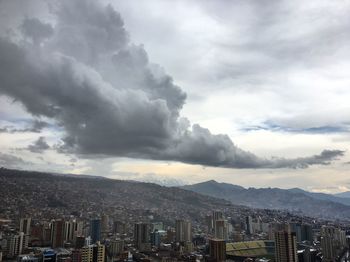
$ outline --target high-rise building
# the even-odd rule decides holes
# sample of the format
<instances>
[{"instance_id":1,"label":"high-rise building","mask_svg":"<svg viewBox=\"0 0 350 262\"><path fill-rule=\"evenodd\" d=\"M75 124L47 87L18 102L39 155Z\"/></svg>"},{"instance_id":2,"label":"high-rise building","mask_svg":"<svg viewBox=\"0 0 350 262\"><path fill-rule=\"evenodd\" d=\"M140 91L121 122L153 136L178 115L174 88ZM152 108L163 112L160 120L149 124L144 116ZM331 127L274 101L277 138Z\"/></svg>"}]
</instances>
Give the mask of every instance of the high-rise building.
<instances>
[{"instance_id":1,"label":"high-rise building","mask_svg":"<svg viewBox=\"0 0 350 262\"><path fill-rule=\"evenodd\" d=\"M36 245L43 245L44 225L38 223L31 226L30 241Z\"/></svg>"},{"instance_id":2,"label":"high-rise building","mask_svg":"<svg viewBox=\"0 0 350 262\"><path fill-rule=\"evenodd\" d=\"M313 234L311 225L306 224L294 223L290 223L288 227L288 230L291 232L295 232L296 234L297 242L307 241L312 242L313 240Z\"/></svg>"},{"instance_id":3,"label":"high-rise building","mask_svg":"<svg viewBox=\"0 0 350 262\"><path fill-rule=\"evenodd\" d=\"M280 231L286 231L291 232L290 229L289 225L287 225L283 223L271 223L269 224L268 233L270 241L275 239L275 232Z\"/></svg>"},{"instance_id":4,"label":"high-rise building","mask_svg":"<svg viewBox=\"0 0 350 262\"><path fill-rule=\"evenodd\" d=\"M126 229L126 224L124 222L116 220L116 221L113 222L113 233L116 234L125 234L127 230Z\"/></svg>"},{"instance_id":5,"label":"high-rise building","mask_svg":"<svg viewBox=\"0 0 350 262\"><path fill-rule=\"evenodd\" d=\"M85 246L81 249L81 262L104 262L105 260L105 246L103 245L98 241L96 244Z\"/></svg>"},{"instance_id":6,"label":"high-rise building","mask_svg":"<svg viewBox=\"0 0 350 262\"><path fill-rule=\"evenodd\" d=\"M78 249L82 248L85 244L85 237L83 236L77 236L75 239L75 248Z\"/></svg>"},{"instance_id":7,"label":"high-rise building","mask_svg":"<svg viewBox=\"0 0 350 262\"><path fill-rule=\"evenodd\" d=\"M125 245L124 240L116 239L118 240L112 240L107 248L109 257L111 257L113 258L119 255L124 252L124 247Z\"/></svg>"},{"instance_id":8,"label":"high-rise building","mask_svg":"<svg viewBox=\"0 0 350 262\"><path fill-rule=\"evenodd\" d=\"M175 223L176 242L191 242L192 240L192 231L191 222L186 220L178 219Z\"/></svg>"},{"instance_id":9,"label":"high-rise building","mask_svg":"<svg viewBox=\"0 0 350 262\"><path fill-rule=\"evenodd\" d=\"M214 226L213 223L213 216L211 215L206 215L205 219L205 223L207 228L207 232L208 234L212 234Z\"/></svg>"},{"instance_id":10,"label":"high-rise building","mask_svg":"<svg viewBox=\"0 0 350 262\"><path fill-rule=\"evenodd\" d=\"M76 249L72 251L72 262L82 262L82 253L80 249Z\"/></svg>"},{"instance_id":11,"label":"high-rise building","mask_svg":"<svg viewBox=\"0 0 350 262\"><path fill-rule=\"evenodd\" d=\"M247 216L246 219L246 233L249 235L253 234L253 223L252 218L251 216Z\"/></svg>"},{"instance_id":12,"label":"high-rise building","mask_svg":"<svg viewBox=\"0 0 350 262\"><path fill-rule=\"evenodd\" d=\"M214 222L217 220L224 219L223 214L221 211L213 211L213 213L212 218Z\"/></svg>"},{"instance_id":13,"label":"high-rise building","mask_svg":"<svg viewBox=\"0 0 350 262\"><path fill-rule=\"evenodd\" d=\"M321 238L321 243L323 259L322 260L327 262L328 261L334 261L334 260L336 256L336 247L334 242L334 238L330 235L323 235Z\"/></svg>"},{"instance_id":14,"label":"high-rise building","mask_svg":"<svg viewBox=\"0 0 350 262\"><path fill-rule=\"evenodd\" d=\"M51 244L53 248L62 247L63 247L64 241L64 225L65 225L63 220L53 220L51 224Z\"/></svg>"},{"instance_id":15,"label":"high-rise building","mask_svg":"<svg viewBox=\"0 0 350 262\"><path fill-rule=\"evenodd\" d=\"M252 229L251 227L253 233L260 232L262 232L262 222L260 217L256 218L255 220L253 220L251 224L252 226L251 225Z\"/></svg>"},{"instance_id":16,"label":"high-rise building","mask_svg":"<svg viewBox=\"0 0 350 262\"><path fill-rule=\"evenodd\" d=\"M224 240L228 240L228 222L226 220L220 219L215 221L215 238Z\"/></svg>"},{"instance_id":17,"label":"high-rise building","mask_svg":"<svg viewBox=\"0 0 350 262\"><path fill-rule=\"evenodd\" d=\"M156 246L159 247L161 242L161 236L159 232L157 231L159 230L156 230L150 233L152 234L150 234L151 242L152 246Z\"/></svg>"},{"instance_id":18,"label":"high-rise building","mask_svg":"<svg viewBox=\"0 0 350 262\"><path fill-rule=\"evenodd\" d=\"M105 234L109 232L109 216L105 214L104 213L101 217L101 232Z\"/></svg>"},{"instance_id":19,"label":"high-rise building","mask_svg":"<svg viewBox=\"0 0 350 262\"><path fill-rule=\"evenodd\" d=\"M217 262L225 261L226 259L226 243L224 240L220 239L210 239L209 242L209 252L210 258Z\"/></svg>"},{"instance_id":20,"label":"high-rise building","mask_svg":"<svg viewBox=\"0 0 350 262\"><path fill-rule=\"evenodd\" d=\"M346 232L344 230L338 229L337 229L335 233L335 238L337 242L339 249L341 249L347 245L346 236Z\"/></svg>"},{"instance_id":21,"label":"high-rise building","mask_svg":"<svg viewBox=\"0 0 350 262\"><path fill-rule=\"evenodd\" d=\"M278 262L296 262L298 261L297 252L297 248L296 233L294 232L282 231L278 231L276 232L275 233L275 261Z\"/></svg>"},{"instance_id":22,"label":"high-rise building","mask_svg":"<svg viewBox=\"0 0 350 262\"><path fill-rule=\"evenodd\" d=\"M100 241L101 235L101 220L99 219L94 219L90 221L90 236L92 240L92 243L97 243L95 242Z\"/></svg>"},{"instance_id":23,"label":"high-rise building","mask_svg":"<svg viewBox=\"0 0 350 262\"><path fill-rule=\"evenodd\" d=\"M84 222L82 221L76 220L74 230L75 228L74 237L79 236L85 235L84 234Z\"/></svg>"},{"instance_id":24,"label":"high-rise building","mask_svg":"<svg viewBox=\"0 0 350 262\"><path fill-rule=\"evenodd\" d=\"M19 231L24 233L26 235L30 235L31 222L31 218L21 218L20 221L20 226Z\"/></svg>"},{"instance_id":25,"label":"high-rise building","mask_svg":"<svg viewBox=\"0 0 350 262\"><path fill-rule=\"evenodd\" d=\"M74 238L74 236L75 228L74 230L75 225L75 221L69 220L71 221L65 221L64 228L64 242L72 242Z\"/></svg>"},{"instance_id":26,"label":"high-rise building","mask_svg":"<svg viewBox=\"0 0 350 262\"><path fill-rule=\"evenodd\" d=\"M172 229L167 229L166 236L166 242L169 243L173 242L174 241L176 236L176 232Z\"/></svg>"},{"instance_id":27,"label":"high-rise building","mask_svg":"<svg viewBox=\"0 0 350 262\"><path fill-rule=\"evenodd\" d=\"M9 243L9 249L8 247L9 254L11 257L15 257L23 253L23 252L28 246L28 235L27 235L22 232L18 233L20 234L11 235Z\"/></svg>"},{"instance_id":28,"label":"high-rise building","mask_svg":"<svg viewBox=\"0 0 350 262\"><path fill-rule=\"evenodd\" d=\"M313 233L312 226L308 224L302 224L301 227L301 241L304 241L313 242Z\"/></svg>"},{"instance_id":29,"label":"high-rise building","mask_svg":"<svg viewBox=\"0 0 350 262\"><path fill-rule=\"evenodd\" d=\"M134 239L135 247L139 249L140 251L144 251L150 249L150 225L147 223L136 223L134 226Z\"/></svg>"},{"instance_id":30,"label":"high-rise building","mask_svg":"<svg viewBox=\"0 0 350 262\"><path fill-rule=\"evenodd\" d=\"M323 261L334 261L337 256L338 255L339 255L346 245L346 236L345 231L339 229L332 226L323 226L321 229L321 244L323 259Z\"/></svg>"}]
</instances>

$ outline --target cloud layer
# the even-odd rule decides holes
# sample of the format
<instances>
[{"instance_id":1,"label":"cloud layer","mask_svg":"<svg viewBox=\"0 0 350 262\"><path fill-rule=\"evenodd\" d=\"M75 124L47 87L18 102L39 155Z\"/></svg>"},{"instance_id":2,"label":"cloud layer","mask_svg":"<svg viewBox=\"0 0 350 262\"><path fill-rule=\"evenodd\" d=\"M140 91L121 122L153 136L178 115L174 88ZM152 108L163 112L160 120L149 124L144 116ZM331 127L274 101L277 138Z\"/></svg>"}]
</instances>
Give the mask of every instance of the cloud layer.
<instances>
[{"instance_id":1,"label":"cloud layer","mask_svg":"<svg viewBox=\"0 0 350 262\"><path fill-rule=\"evenodd\" d=\"M21 158L16 156L11 155L2 153L0 151L0 167L7 166L5 167L14 168L19 168L21 167L30 165L30 163L25 161Z\"/></svg>"},{"instance_id":2,"label":"cloud layer","mask_svg":"<svg viewBox=\"0 0 350 262\"><path fill-rule=\"evenodd\" d=\"M46 150L50 148L50 147L47 143L44 137L41 136L32 144L28 146L28 150L34 153L42 153Z\"/></svg>"},{"instance_id":3,"label":"cloud layer","mask_svg":"<svg viewBox=\"0 0 350 262\"><path fill-rule=\"evenodd\" d=\"M111 5L103 6L94 1L61 1L50 7L56 20L51 24L35 18L24 18L18 31L19 39L13 39L3 36L0 40L0 78L2 82L0 92L21 102L29 113L37 117L45 117L55 120L57 125L66 130L59 151L75 153L87 156L118 156L136 158L177 161L194 164L239 168L303 168L316 164L325 164L344 155L344 151L336 150L326 150L317 155L305 158L287 159L276 158L270 159L262 159L237 147L227 135L214 135L208 130L179 116L187 96L159 66L151 63L143 46L133 44L130 40L120 15ZM27 149L33 152L41 152L49 147L42 137Z\"/></svg>"}]
</instances>

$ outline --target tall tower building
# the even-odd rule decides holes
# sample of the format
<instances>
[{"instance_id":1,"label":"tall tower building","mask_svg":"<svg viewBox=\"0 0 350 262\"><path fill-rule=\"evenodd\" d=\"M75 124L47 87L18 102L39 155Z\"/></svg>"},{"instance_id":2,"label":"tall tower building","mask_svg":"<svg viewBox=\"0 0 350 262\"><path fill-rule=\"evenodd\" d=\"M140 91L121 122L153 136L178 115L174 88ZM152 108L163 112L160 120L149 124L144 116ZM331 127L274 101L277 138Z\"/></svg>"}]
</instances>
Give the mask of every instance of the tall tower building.
<instances>
[{"instance_id":1,"label":"tall tower building","mask_svg":"<svg viewBox=\"0 0 350 262\"><path fill-rule=\"evenodd\" d=\"M212 215L206 215L205 219L205 223L207 227L207 232L208 234L212 234L214 226L213 223L213 219Z\"/></svg>"},{"instance_id":2,"label":"tall tower building","mask_svg":"<svg viewBox=\"0 0 350 262\"><path fill-rule=\"evenodd\" d=\"M53 248L62 247L63 247L64 241L64 221L62 220L53 220L51 224L51 244Z\"/></svg>"},{"instance_id":3,"label":"tall tower building","mask_svg":"<svg viewBox=\"0 0 350 262\"><path fill-rule=\"evenodd\" d=\"M321 238L321 243L322 253L323 257L322 260L327 262L334 261L334 260L336 256L336 249L333 237L329 235L323 235Z\"/></svg>"},{"instance_id":4,"label":"tall tower building","mask_svg":"<svg viewBox=\"0 0 350 262\"><path fill-rule=\"evenodd\" d=\"M75 228L76 224L75 221L71 220L69 221L65 221L64 228L64 242L72 242L74 240L74 236Z\"/></svg>"},{"instance_id":5,"label":"tall tower building","mask_svg":"<svg viewBox=\"0 0 350 262\"><path fill-rule=\"evenodd\" d=\"M246 219L246 233L249 235L253 234L253 228L252 223L253 225L252 218L251 216L247 216Z\"/></svg>"},{"instance_id":6,"label":"tall tower building","mask_svg":"<svg viewBox=\"0 0 350 262\"><path fill-rule=\"evenodd\" d=\"M109 231L109 216L107 214L103 214L101 218L101 232L105 234L107 234Z\"/></svg>"},{"instance_id":7,"label":"tall tower building","mask_svg":"<svg viewBox=\"0 0 350 262\"><path fill-rule=\"evenodd\" d=\"M313 240L313 233L311 225L305 224L295 223L290 223L288 226L288 230L291 232L296 232L297 242L307 241L312 242Z\"/></svg>"},{"instance_id":8,"label":"tall tower building","mask_svg":"<svg viewBox=\"0 0 350 262\"><path fill-rule=\"evenodd\" d=\"M79 236L85 235L84 234L84 222L79 220L77 220L75 221L74 232L74 237Z\"/></svg>"},{"instance_id":9,"label":"tall tower building","mask_svg":"<svg viewBox=\"0 0 350 262\"><path fill-rule=\"evenodd\" d=\"M186 220L178 219L175 223L175 230L176 236L175 238L176 242L192 242L192 231L191 222Z\"/></svg>"},{"instance_id":10,"label":"tall tower building","mask_svg":"<svg viewBox=\"0 0 350 262\"><path fill-rule=\"evenodd\" d=\"M135 247L141 251L143 250L144 251L150 249L151 246L150 241L150 225L147 223L136 223L134 226L134 237Z\"/></svg>"},{"instance_id":11,"label":"tall tower building","mask_svg":"<svg viewBox=\"0 0 350 262\"><path fill-rule=\"evenodd\" d=\"M335 238L340 249L341 249L347 245L346 236L346 232L344 230L338 229L337 228Z\"/></svg>"},{"instance_id":12,"label":"tall tower building","mask_svg":"<svg viewBox=\"0 0 350 262\"><path fill-rule=\"evenodd\" d=\"M110 257L114 258L122 253L124 250L125 243L124 240L123 240L117 239L119 240L111 240L110 244L108 248L108 253Z\"/></svg>"},{"instance_id":13,"label":"tall tower building","mask_svg":"<svg viewBox=\"0 0 350 262\"><path fill-rule=\"evenodd\" d=\"M224 240L228 240L228 222L226 220L222 219L215 221L215 238Z\"/></svg>"},{"instance_id":14,"label":"tall tower building","mask_svg":"<svg viewBox=\"0 0 350 262\"><path fill-rule=\"evenodd\" d=\"M321 229L321 244L323 259L324 262L333 261L336 259L337 255L339 255L346 245L346 242L345 231L336 228L331 226L323 226Z\"/></svg>"},{"instance_id":15,"label":"tall tower building","mask_svg":"<svg viewBox=\"0 0 350 262\"><path fill-rule=\"evenodd\" d=\"M220 239L210 239L209 242L209 254L211 258L212 259L217 262L221 262L226 260L226 243L224 240Z\"/></svg>"},{"instance_id":16,"label":"tall tower building","mask_svg":"<svg viewBox=\"0 0 350 262\"><path fill-rule=\"evenodd\" d=\"M10 237L9 248L9 254L11 257L15 257L23 253L23 252L28 246L28 235L27 235L22 232L18 233L20 234L13 235Z\"/></svg>"},{"instance_id":17,"label":"tall tower building","mask_svg":"<svg viewBox=\"0 0 350 262\"><path fill-rule=\"evenodd\" d=\"M101 220L99 219L94 219L90 221L90 234L92 241L92 243L97 243L95 242L100 241L101 235Z\"/></svg>"},{"instance_id":18,"label":"tall tower building","mask_svg":"<svg viewBox=\"0 0 350 262\"><path fill-rule=\"evenodd\" d=\"M157 231L159 230L154 230L156 231L151 232L150 239L151 237L151 242L152 246L157 246L158 248L161 242L161 237L159 232Z\"/></svg>"},{"instance_id":19,"label":"tall tower building","mask_svg":"<svg viewBox=\"0 0 350 262\"><path fill-rule=\"evenodd\" d=\"M19 231L24 233L26 235L30 235L31 222L31 218L21 218L20 221L20 226Z\"/></svg>"},{"instance_id":20,"label":"tall tower building","mask_svg":"<svg viewBox=\"0 0 350 262\"><path fill-rule=\"evenodd\" d=\"M276 232L275 233L275 252L276 262L296 262L298 261L297 252L297 248L296 233L294 232L282 231L278 231Z\"/></svg>"},{"instance_id":21,"label":"tall tower building","mask_svg":"<svg viewBox=\"0 0 350 262\"><path fill-rule=\"evenodd\" d=\"M313 235L312 226L308 224L302 224L301 227L301 241L307 241L312 242L313 240Z\"/></svg>"},{"instance_id":22,"label":"tall tower building","mask_svg":"<svg viewBox=\"0 0 350 262\"><path fill-rule=\"evenodd\" d=\"M224 219L223 214L221 211L213 211L213 213L212 218L214 222L217 220Z\"/></svg>"}]
</instances>

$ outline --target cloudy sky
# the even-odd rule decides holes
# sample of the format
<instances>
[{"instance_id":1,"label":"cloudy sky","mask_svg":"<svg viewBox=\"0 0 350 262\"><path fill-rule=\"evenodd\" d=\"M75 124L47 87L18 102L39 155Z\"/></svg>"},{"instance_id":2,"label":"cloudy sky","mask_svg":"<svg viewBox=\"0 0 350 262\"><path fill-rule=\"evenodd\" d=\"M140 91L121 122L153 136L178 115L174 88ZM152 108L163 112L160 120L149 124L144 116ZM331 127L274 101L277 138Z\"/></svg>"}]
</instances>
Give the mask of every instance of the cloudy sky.
<instances>
[{"instance_id":1,"label":"cloudy sky","mask_svg":"<svg viewBox=\"0 0 350 262\"><path fill-rule=\"evenodd\" d=\"M312 191L337 192L350 190L350 129L350 52L348 47L350 43L350 1L251 1L247 0L227 1L106 1L80 0L76 1L0 0L0 166L15 168L107 176L113 178L163 182L170 184L192 183L213 179L245 186L290 188L299 187Z\"/></svg>"}]
</instances>

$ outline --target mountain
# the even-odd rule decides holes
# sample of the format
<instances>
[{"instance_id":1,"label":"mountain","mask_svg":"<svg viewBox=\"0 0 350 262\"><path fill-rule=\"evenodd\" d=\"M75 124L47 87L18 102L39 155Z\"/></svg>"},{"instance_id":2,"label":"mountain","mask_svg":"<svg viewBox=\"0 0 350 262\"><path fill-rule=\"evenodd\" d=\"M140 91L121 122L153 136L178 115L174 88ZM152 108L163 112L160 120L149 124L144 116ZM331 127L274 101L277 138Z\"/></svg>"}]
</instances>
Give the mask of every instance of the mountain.
<instances>
[{"instance_id":1,"label":"mountain","mask_svg":"<svg viewBox=\"0 0 350 262\"><path fill-rule=\"evenodd\" d=\"M301 193L310 196L315 199L324 200L335 202L350 206L350 198L345 195L342 197L340 197L336 195L334 195L322 193L309 192L298 188L291 188L293 189L288 189L289 191L297 193ZM350 197L350 194L349 195Z\"/></svg>"},{"instance_id":2,"label":"mountain","mask_svg":"<svg viewBox=\"0 0 350 262\"><path fill-rule=\"evenodd\" d=\"M9 218L16 218L27 215L34 217L43 217L48 219L64 217L72 215L84 218L94 217L104 213L116 218L127 221L139 221L149 216L169 224L173 223L175 218L186 218L195 221L203 220L208 211L215 210L229 210L233 212L240 210L248 210L243 205L254 208L292 211L296 214L302 214L312 217L317 217L333 219L337 218L341 219L350 217L350 206L328 200L317 199L325 196L312 193L297 189L284 190L276 188L248 189L238 186L225 183L219 183L213 180L189 186L177 187L167 187L149 183L109 179L108 178L79 175L63 174L52 174L39 172L15 170L0 168L0 215ZM338 199L334 195L332 199Z\"/></svg>"},{"instance_id":3,"label":"mountain","mask_svg":"<svg viewBox=\"0 0 350 262\"><path fill-rule=\"evenodd\" d=\"M198 193L231 201L231 203L236 204L243 205L254 208L276 209L285 210L296 212L300 212L305 215L313 217L318 217L332 219L347 219L350 214L350 204L349 199L343 199L330 195L318 193L313 193L298 189L291 189L287 190L276 188L250 188L246 189L240 186L224 183L219 183L213 180L196 184L183 186L182 189L190 190Z\"/></svg>"},{"instance_id":4,"label":"mountain","mask_svg":"<svg viewBox=\"0 0 350 262\"><path fill-rule=\"evenodd\" d=\"M76 175L62 175L28 171L15 170L0 168L0 217L15 218L27 215L34 217L43 217L48 219L64 217L71 215L86 218L97 216L103 213L109 214L113 217L127 221L138 221L151 216L169 224L173 223L175 218L187 218L195 221L205 216L209 210L223 210L230 207L233 211L236 207L229 202L176 187L166 187L150 183L109 179L108 178Z\"/></svg>"},{"instance_id":5,"label":"mountain","mask_svg":"<svg viewBox=\"0 0 350 262\"><path fill-rule=\"evenodd\" d=\"M340 198L350 198L350 191L346 191L348 192L344 192L335 194L333 195Z\"/></svg>"}]
</instances>

